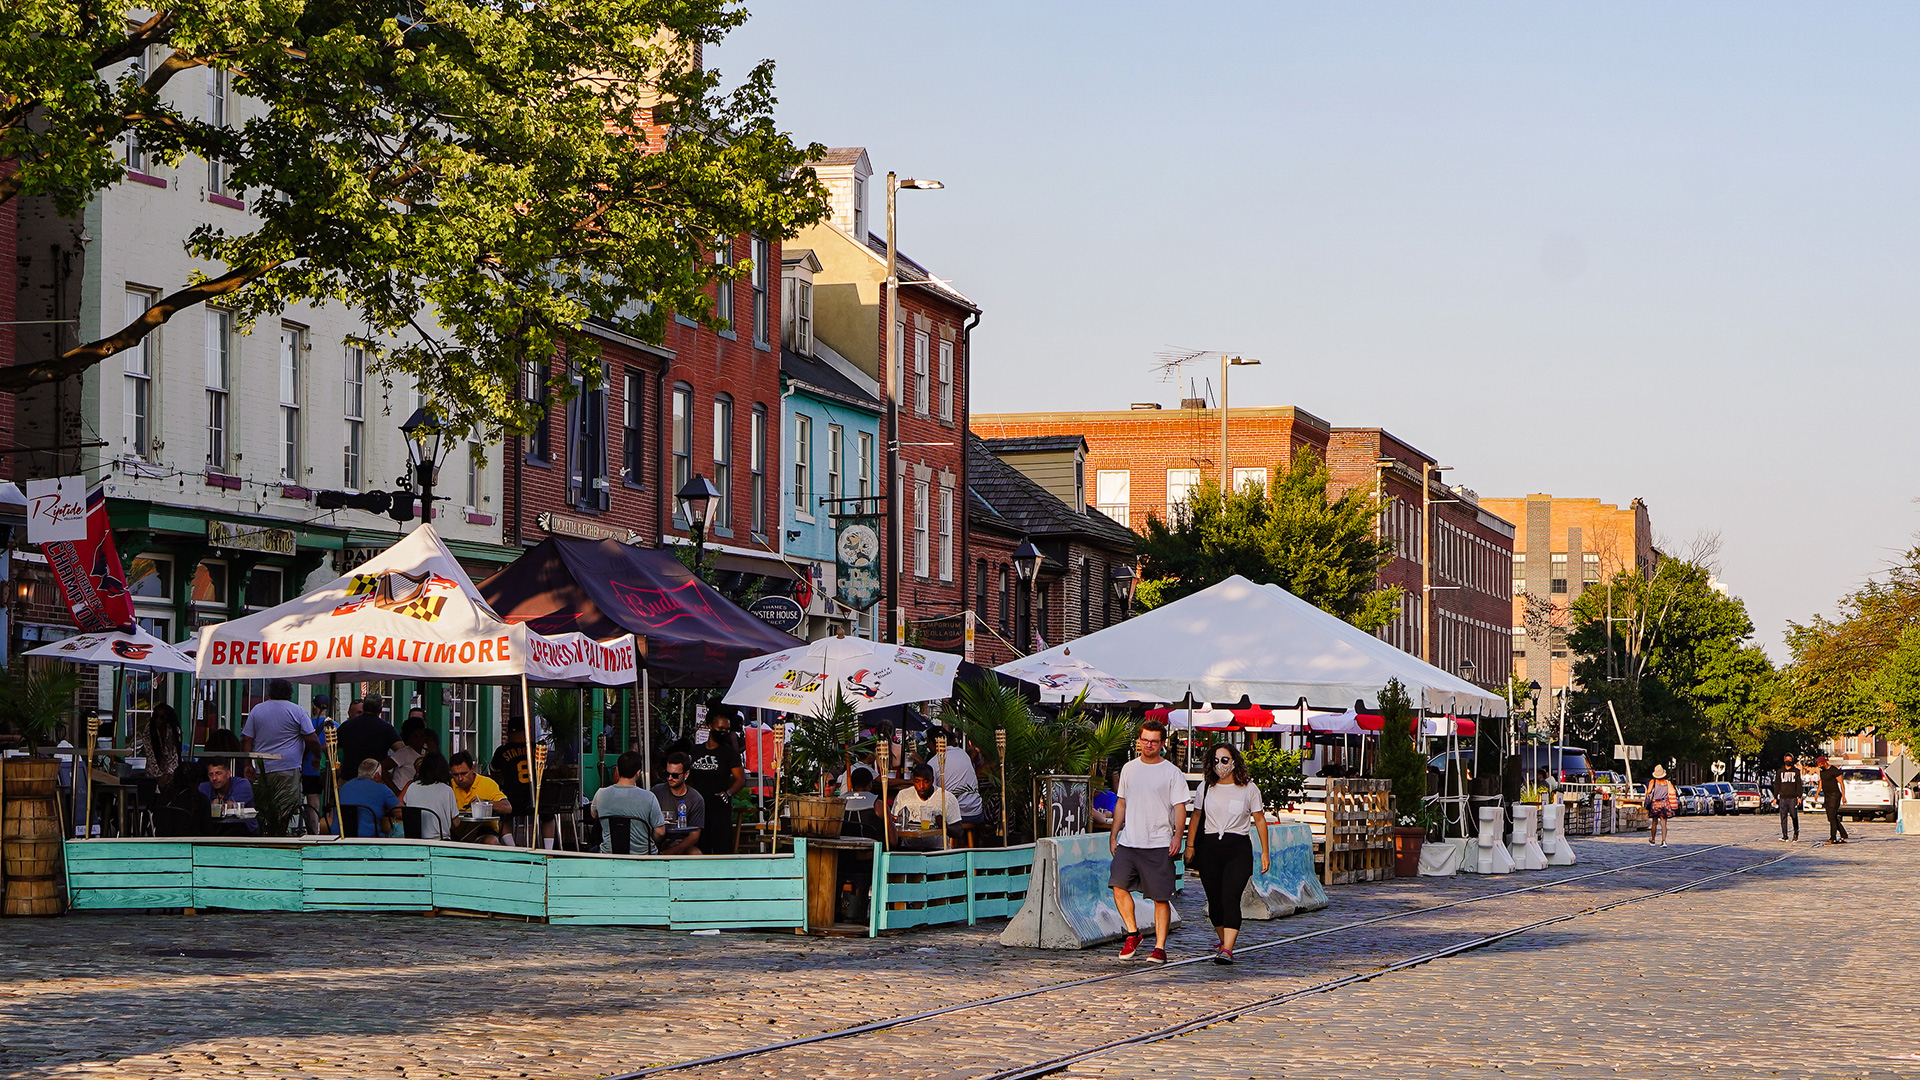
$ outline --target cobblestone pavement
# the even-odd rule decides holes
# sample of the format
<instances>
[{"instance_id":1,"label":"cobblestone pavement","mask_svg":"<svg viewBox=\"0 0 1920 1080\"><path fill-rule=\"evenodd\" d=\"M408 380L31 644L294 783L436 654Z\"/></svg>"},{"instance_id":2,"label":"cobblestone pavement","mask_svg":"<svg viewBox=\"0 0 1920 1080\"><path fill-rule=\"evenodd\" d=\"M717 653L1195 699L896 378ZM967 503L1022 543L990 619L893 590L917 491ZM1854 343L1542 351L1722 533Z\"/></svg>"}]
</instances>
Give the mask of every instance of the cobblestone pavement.
<instances>
[{"instance_id":1,"label":"cobblestone pavement","mask_svg":"<svg viewBox=\"0 0 1920 1080\"><path fill-rule=\"evenodd\" d=\"M1112 1052L1071 1067L1069 1077L1391 1076L1636 1074L1920 1077L1920 843L1865 824L1848 847L1781 844L1766 818L1681 819L1673 846L1654 850L1639 836L1576 840L1580 867L1497 878L1414 879L1332 889L1329 910L1246 927L1240 965L1139 969L1114 963L1111 948L1067 954L1000 948L1000 923L869 939L729 934L719 936L405 915L86 916L0 923L0 1077L521 1077L575 1080L704 1056L1073 978L1124 970L1140 974L858 1037L690 1071L686 1077L974 1077L1117 1040L1233 1005L1366 971L1449 944L1794 852L1788 860L1693 890L1601 913L1143 1048ZM1172 953L1199 954L1210 938L1191 879ZM1627 865L1622 873L1435 911L1426 906ZM1245 947L1386 913L1408 917L1250 953ZM259 951L251 960L199 960L155 954L199 947ZM1731 845L1680 860L1632 865L1717 844Z\"/></svg>"}]
</instances>

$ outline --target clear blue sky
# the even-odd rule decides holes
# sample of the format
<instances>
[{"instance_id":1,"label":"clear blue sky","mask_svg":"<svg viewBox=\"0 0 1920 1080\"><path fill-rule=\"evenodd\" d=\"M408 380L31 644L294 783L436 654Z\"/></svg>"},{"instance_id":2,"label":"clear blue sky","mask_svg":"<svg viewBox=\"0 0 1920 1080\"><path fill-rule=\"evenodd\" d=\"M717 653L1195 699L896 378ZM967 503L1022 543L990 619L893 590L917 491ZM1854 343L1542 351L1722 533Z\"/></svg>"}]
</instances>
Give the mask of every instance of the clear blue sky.
<instances>
[{"instance_id":1,"label":"clear blue sky","mask_svg":"<svg viewBox=\"0 0 1920 1080\"><path fill-rule=\"evenodd\" d=\"M754 4L754 18L710 59L735 77L760 58L777 60L781 123L801 141L868 146L877 170L941 178L947 191L903 195L901 246L983 304L972 369L977 411L1116 406L1179 395L1152 375L1155 351L1169 344L1240 351L1265 363L1234 380L1233 404L1296 404L1339 425L1382 426L1457 468L1453 478L1487 495L1553 494L1648 501L1657 533L1681 547L1703 530L1722 533L1721 576L1747 603L1776 661L1785 624L1821 611L1908 545L1920 522L1915 429L1920 274L1920 6L1893 4L1021 4L813 1Z\"/></svg>"}]
</instances>

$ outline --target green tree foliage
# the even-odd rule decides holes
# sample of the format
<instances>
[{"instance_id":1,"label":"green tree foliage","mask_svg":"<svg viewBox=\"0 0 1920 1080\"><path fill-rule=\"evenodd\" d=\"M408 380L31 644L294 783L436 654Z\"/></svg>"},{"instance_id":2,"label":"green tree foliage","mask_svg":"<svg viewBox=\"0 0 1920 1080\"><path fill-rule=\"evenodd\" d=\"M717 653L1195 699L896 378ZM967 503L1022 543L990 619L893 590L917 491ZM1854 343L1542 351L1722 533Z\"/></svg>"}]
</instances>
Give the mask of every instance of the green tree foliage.
<instances>
[{"instance_id":1,"label":"green tree foliage","mask_svg":"<svg viewBox=\"0 0 1920 1080\"><path fill-rule=\"evenodd\" d=\"M1779 729L1797 733L1801 740L1789 749L1803 749L1831 736L1876 731L1891 740L1912 744L1920 739L1920 547L1914 547L1884 575L1843 598L1836 619L1817 616L1805 624L1789 624L1787 639L1793 660L1782 669L1771 718Z\"/></svg>"},{"instance_id":2,"label":"green tree foliage","mask_svg":"<svg viewBox=\"0 0 1920 1080\"><path fill-rule=\"evenodd\" d=\"M952 702L939 713L939 722L960 732L981 752L985 764L978 777L983 798L997 807L1002 797L1002 765L995 732L1006 732L1005 789L1012 834L1033 837L1034 780L1041 775L1091 775L1112 756L1126 749L1134 737L1134 721L1124 717L1101 718L1084 710L1084 697L1063 707L1059 715L1051 720L1033 711L1018 688L1003 686L992 680L956 681Z\"/></svg>"},{"instance_id":3,"label":"green tree foliage","mask_svg":"<svg viewBox=\"0 0 1920 1080\"><path fill-rule=\"evenodd\" d=\"M1420 823L1427 791L1426 762L1413 737L1414 712L1410 696L1399 679L1391 679L1379 693L1379 706L1383 721L1376 775L1392 781L1396 819L1399 824L1410 825Z\"/></svg>"},{"instance_id":4,"label":"green tree foliage","mask_svg":"<svg viewBox=\"0 0 1920 1080\"><path fill-rule=\"evenodd\" d=\"M1572 607L1569 643L1576 656L1571 714L1583 716L1597 746L1612 745L1611 702L1628 743L1645 745L1647 761L1711 760L1727 753L1757 753L1766 738L1766 704L1773 685L1773 667L1763 651L1749 642L1754 628L1743 602L1716 589L1709 568L1698 561L1662 558L1649 578L1624 570L1607 582L1588 585Z\"/></svg>"},{"instance_id":5,"label":"green tree foliage","mask_svg":"<svg viewBox=\"0 0 1920 1080\"><path fill-rule=\"evenodd\" d=\"M0 200L42 195L68 215L126 175L120 150L128 137L161 166L219 159L256 217L240 228L202 225L185 242L207 271L176 286L134 323L44 362L7 369L0 389L15 390L76 374L135 344L181 310L213 300L251 321L301 301L336 301L363 313L380 370L416 377L452 432L528 432L534 411L514 393L524 362L565 353L593 373L595 348L581 326L597 319L657 342L672 312L711 321L710 283L748 274L746 264L718 265L706 253L717 237L748 233L784 237L825 215L824 193L805 161L812 155L773 127L772 64L763 62L730 92L700 63L701 51L745 19L745 9L724 0L575 0L509 5L482 1L155 0L145 21L129 25L120 8L73 0L11 0L0 14L0 170ZM230 78L232 95L265 110L229 127L208 121L207 72ZM143 80L127 62L145 56Z\"/></svg>"},{"instance_id":6,"label":"green tree foliage","mask_svg":"<svg viewBox=\"0 0 1920 1080\"><path fill-rule=\"evenodd\" d=\"M1254 738L1244 757L1250 778L1260 790L1264 804L1270 810L1275 810L1295 802L1304 790L1304 751L1299 749L1285 749L1278 738Z\"/></svg>"},{"instance_id":7,"label":"green tree foliage","mask_svg":"<svg viewBox=\"0 0 1920 1080\"><path fill-rule=\"evenodd\" d=\"M1356 488L1334 498L1329 495L1330 475L1317 455L1306 449L1296 453L1288 467L1276 470L1271 485L1248 485L1221 498L1220 486L1209 480L1194 488L1174 512L1171 524L1150 513L1140 551L1144 564L1138 598L1149 608L1198 592L1237 573L1259 583L1272 583L1367 631L1377 630L1397 617L1400 589L1377 587L1377 572L1392 558L1391 543L1374 534L1379 505L1368 493Z\"/></svg>"},{"instance_id":8,"label":"green tree foliage","mask_svg":"<svg viewBox=\"0 0 1920 1080\"><path fill-rule=\"evenodd\" d=\"M81 684L79 676L72 671L43 668L20 670L0 667L0 724L25 740L29 754L37 754L42 746L56 743L62 736L62 729L72 721L76 696Z\"/></svg>"}]
</instances>

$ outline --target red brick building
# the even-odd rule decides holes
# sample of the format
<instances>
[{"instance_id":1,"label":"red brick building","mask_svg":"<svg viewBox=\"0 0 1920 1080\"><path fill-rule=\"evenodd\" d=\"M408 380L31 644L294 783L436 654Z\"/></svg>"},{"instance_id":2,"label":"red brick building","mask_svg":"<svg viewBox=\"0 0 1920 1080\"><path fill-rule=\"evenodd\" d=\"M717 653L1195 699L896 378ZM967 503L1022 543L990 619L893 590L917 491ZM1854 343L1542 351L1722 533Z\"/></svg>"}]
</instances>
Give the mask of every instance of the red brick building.
<instances>
[{"instance_id":1,"label":"red brick building","mask_svg":"<svg viewBox=\"0 0 1920 1080\"><path fill-rule=\"evenodd\" d=\"M1339 428L1294 406L1232 409L1225 474L1234 486L1267 477L1302 449L1311 449L1328 463L1334 494L1362 486L1383 500L1378 530L1395 542L1395 558L1378 574L1381 585L1402 587L1401 617L1378 633L1381 638L1414 655L1422 655L1423 624L1429 661L1489 688L1504 687L1509 641L1507 622L1514 526L1479 506L1472 490L1446 486L1433 458L1377 428ZM1083 484L1087 500L1107 516L1142 531L1148 514L1163 517L1199 480L1222 477L1218 411L1189 400L1178 410L1147 403L1124 411L976 415L973 428L986 439L1081 434L1088 446ZM1427 588L1423 588L1422 554L1431 555ZM1422 501L1422 465L1427 466L1428 500Z\"/></svg>"}]
</instances>

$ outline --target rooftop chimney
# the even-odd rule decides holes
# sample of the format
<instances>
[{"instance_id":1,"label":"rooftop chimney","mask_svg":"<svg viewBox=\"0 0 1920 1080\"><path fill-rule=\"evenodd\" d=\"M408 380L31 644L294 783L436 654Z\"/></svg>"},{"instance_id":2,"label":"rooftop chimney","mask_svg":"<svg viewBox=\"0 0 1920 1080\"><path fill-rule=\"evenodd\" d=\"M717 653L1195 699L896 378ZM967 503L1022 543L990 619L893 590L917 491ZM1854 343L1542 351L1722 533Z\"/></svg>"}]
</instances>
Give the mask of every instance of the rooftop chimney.
<instances>
[{"instance_id":1,"label":"rooftop chimney","mask_svg":"<svg viewBox=\"0 0 1920 1080\"><path fill-rule=\"evenodd\" d=\"M1204 410L1208 408L1207 402L1204 397L1189 397L1182 399L1180 407L1185 410Z\"/></svg>"},{"instance_id":2,"label":"rooftop chimney","mask_svg":"<svg viewBox=\"0 0 1920 1080\"><path fill-rule=\"evenodd\" d=\"M1164 408L1157 402L1136 402L1131 404L1131 409L1135 411L1156 411Z\"/></svg>"}]
</instances>

